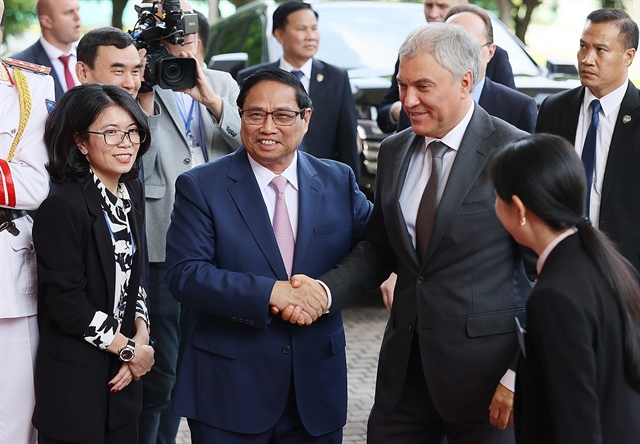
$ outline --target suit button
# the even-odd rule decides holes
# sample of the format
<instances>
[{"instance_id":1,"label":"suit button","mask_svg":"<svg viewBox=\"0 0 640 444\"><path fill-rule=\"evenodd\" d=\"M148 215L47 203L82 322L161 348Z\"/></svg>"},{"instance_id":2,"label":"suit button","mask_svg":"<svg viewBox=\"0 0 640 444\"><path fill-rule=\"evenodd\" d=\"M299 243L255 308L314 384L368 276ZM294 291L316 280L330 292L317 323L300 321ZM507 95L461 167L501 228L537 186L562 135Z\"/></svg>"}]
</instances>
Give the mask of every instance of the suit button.
<instances>
[{"instance_id":1,"label":"suit button","mask_svg":"<svg viewBox=\"0 0 640 444\"><path fill-rule=\"evenodd\" d=\"M413 326L411 325L410 326L409 324L408 329L410 333L413 329Z\"/></svg>"},{"instance_id":2,"label":"suit button","mask_svg":"<svg viewBox=\"0 0 640 444\"><path fill-rule=\"evenodd\" d=\"M184 164L186 165L190 164L191 160L190 158L185 158L183 161Z\"/></svg>"},{"instance_id":3,"label":"suit button","mask_svg":"<svg viewBox=\"0 0 640 444\"><path fill-rule=\"evenodd\" d=\"M252 319L250 322L250 325L254 325L254 321Z\"/></svg>"},{"instance_id":4,"label":"suit button","mask_svg":"<svg viewBox=\"0 0 640 444\"><path fill-rule=\"evenodd\" d=\"M290 352L290 346L286 346L282 348L282 353L285 354L289 354Z\"/></svg>"},{"instance_id":5,"label":"suit button","mask_svg":"<svg viewBox=\"0 0 640 444\"><path fill-rule=\"evenodd\" d=\"M419 276L417 280L417 283L420 285L424 283L425 281L424 277L423 276Z\"/></svg>"},{"instance_id":6,"label":"suit button","mask_svg":"<svg viewBox=\"0 0 640 444\"><path fill-rule=\"evenodd\" d=\"M247 319L245 319L244 322L245 324L249 325L250 321Z\"/></svg>"},{"instance_id":7,"label":"suit button","mask_svg":"<svg viewBox=\"0 0 640 444\"><path fill-rule=\"evenodd\" d=\"M232 319L231 317L232 321L235 321L233 322L237 321L237 317L232 317Z\"/></svg>"}]
</instances>

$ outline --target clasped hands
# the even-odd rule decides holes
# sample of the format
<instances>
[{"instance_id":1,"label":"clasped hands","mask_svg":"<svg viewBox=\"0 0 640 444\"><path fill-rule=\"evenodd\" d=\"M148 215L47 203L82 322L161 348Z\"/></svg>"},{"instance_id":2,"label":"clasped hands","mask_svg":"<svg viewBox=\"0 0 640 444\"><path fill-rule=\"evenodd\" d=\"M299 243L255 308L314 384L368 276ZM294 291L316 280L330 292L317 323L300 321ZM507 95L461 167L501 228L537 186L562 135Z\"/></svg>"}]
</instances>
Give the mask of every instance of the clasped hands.
<instances>
[{"instance_id":1,"label":"clasped hands","mask_svg":"<svg viewBox=\"0 0 640 444\"><path fill-rule=\"evenodd\" d=\"M270 301L271 310L273 314L280 314L283 320L288 321L293 324L301 325L310 325L314 322L327 311L328 303L328 297L323 286L315 280L305 275L293 275L290 281L277 281L272 290Z\"/></svg>"}]
</instances>

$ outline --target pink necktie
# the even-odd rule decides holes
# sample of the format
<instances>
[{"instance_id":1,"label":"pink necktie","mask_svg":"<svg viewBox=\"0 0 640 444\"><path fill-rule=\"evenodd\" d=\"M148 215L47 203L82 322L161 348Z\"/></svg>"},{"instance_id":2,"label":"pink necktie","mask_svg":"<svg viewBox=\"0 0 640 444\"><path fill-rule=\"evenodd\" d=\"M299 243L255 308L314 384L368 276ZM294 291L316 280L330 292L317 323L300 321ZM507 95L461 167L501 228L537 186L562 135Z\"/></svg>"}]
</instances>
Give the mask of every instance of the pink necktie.
<instances>
[{"instance_id":1,"label":"pink necktie","mask_svg":"<svg viewBox=\"0 0 640 444\"><path fill-rule=\"evenodd\" d=\"M66 81L67 89L68 90L74 88L76 85L68 65L69 60L71 56L72 55L64 55L59 57L64 66L64 72Z\"/></svg>"},{"instance_id":2,"label":"pink necktie","mask_svg":"<svg viewBox=\"0 0 640 444\"><path fill-rule=\"evenodd\" d=\"M288 181L284 176L275 176L269 184L275 189L277 194L273 221L273 229L288 277L291 277L292 267L294 254L295 244L292 227L290 221L285 198L285 188Z\"/></svg>"}]
</instances>

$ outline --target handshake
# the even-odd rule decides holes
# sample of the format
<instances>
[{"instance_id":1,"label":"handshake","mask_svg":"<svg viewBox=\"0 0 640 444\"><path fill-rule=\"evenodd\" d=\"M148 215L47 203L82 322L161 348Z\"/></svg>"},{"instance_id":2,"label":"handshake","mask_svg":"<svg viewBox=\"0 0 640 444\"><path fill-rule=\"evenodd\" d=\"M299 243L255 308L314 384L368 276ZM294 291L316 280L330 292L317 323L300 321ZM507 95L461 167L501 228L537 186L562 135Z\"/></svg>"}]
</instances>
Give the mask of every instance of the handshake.
<instances>
[{"instance_id":1,"label":"handshake","mask_svg":"<svg viewBox=\"0 0 640 444\"><path fill-rule=\"evenodd\" d=\"M273 314L280 314L283 320L288 321L293 324L304 325L310 325L314 322L327 311L328 303L328 296L323 286L317 281L305 275L293 275L290 281L277 281L272 290L270 298L270 306Z\"/></svg>"}]
</instances>

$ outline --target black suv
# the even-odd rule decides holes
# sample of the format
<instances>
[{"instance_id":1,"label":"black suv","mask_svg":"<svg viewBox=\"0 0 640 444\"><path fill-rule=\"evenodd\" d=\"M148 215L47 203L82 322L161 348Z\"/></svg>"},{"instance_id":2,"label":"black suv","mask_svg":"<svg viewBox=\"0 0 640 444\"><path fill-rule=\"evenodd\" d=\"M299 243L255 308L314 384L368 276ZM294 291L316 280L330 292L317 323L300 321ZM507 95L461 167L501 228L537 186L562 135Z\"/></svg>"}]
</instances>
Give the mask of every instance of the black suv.
<instances>
[{"instance_id":1,"label":"black suv","mask_svg":"<svg viewBox=\"0 0 640 444\"><path fill-rule=\"evenodd\" d=\"M411 30L426 23L422 3L351 1L311 1L313 8L319 15L318 25L321 37L319 49L315 57L348 70L358 114L358 133L364 166L360 183L365 192L371 192L377 166L377 154L380 143L386 135L376 125L377 107L389 86L400 45ZM230 72L234 77L240 69L260 63L276 61L282 56L282 48L272 35L272 15L277 5L273 0L260 0L239 8L236 13L213 24L206 52L209 67ZM550 65L550 70L539 66L527 52L521 41L511 33L504 24L492 15L495 43L507 51L514 71L516 87L522 92L535 98L539 105L546 95L578 86L577 71L573 65L560 64ZM576 77L567 79L561 72L574 73Z\"/></svg>"}]
</instances>

